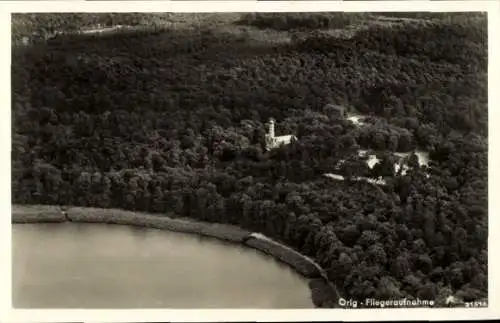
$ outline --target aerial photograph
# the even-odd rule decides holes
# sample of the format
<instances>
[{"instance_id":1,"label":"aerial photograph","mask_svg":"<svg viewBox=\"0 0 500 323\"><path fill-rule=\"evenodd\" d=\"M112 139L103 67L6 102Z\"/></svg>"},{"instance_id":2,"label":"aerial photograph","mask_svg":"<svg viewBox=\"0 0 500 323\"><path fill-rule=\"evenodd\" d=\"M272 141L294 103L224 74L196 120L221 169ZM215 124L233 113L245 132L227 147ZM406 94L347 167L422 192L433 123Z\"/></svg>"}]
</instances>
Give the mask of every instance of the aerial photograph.
<instances>
[{"instance_id":1,"label":"aerial photograph","mask_svg":"<svg viewBox=\"0 0 500 323\"><path fill-rule=\"evenodd\" d=\"M212 12L208 13L140 12L91 12L11 13L11 87L12 307L19 309L152 309L235 308L259 309L488 307L488 14L484 12Z\"/></svg>"}]
</instances>

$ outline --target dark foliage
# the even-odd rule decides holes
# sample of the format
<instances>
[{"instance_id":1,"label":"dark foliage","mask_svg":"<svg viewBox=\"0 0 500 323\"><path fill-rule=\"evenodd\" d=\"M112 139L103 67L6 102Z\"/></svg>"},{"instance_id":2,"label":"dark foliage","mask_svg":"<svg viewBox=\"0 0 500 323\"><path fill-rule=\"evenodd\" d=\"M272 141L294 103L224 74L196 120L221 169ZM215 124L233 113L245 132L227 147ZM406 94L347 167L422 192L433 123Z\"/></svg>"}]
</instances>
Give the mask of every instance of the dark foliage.
<instances>
[{"instance_id":1,"label":"dark foliage","mask_svg":"<svg viewBox=\"0 0 500 323\"><path fill-rule=\"evenodd\" d=\"M408 297L443 298L453 293L465 299L487 296L487 124L486 29L485 17L437 19L418 27L407 24L396 27L372 27L347 40L311 33L306 38L289 44L274 44L205 27L186 30L157 29L153 31L97 36L76 36L13 49L12 70L12 194L14 203L91 206L176 214L210 222L233 224L266 234L317 260L344 296L358 299ZM415 148L430 150L430 171L415 165L407 175L391 174L385 188L361 182L333 182L320 174L333 170L338 161L344 159L343 174L373 176L387 172L382 168L368 169L356 154L358 147L383 151L408 151ZM277 133L295 133L300 141L267 153L263 149L264 122L271 116L279 120ZM357 127L323 107L332 102L373 116L366 127ZM263 27L275 20L295 21L293 17L256 18ZM328 27L330 23L305 22L299 19L299 27Z\"/></svg>"},{"instance_id":2,"label":"dark foliage","mask_svg":"<svg viewBox=\"0 0 500 323\"><path fill-rule=\"evenodd\" d=\"M353 13L347 14L331 12L327 13L316 13L312 14L308 13L290 13L286 14L278 13L253 13L245 14L239 24L255 26L261 28L270 28L278 30L307 29L319 29L342 28L354 23L359 22L363 19L371 15L367 13Z\"/></svg>"}]
</instances>

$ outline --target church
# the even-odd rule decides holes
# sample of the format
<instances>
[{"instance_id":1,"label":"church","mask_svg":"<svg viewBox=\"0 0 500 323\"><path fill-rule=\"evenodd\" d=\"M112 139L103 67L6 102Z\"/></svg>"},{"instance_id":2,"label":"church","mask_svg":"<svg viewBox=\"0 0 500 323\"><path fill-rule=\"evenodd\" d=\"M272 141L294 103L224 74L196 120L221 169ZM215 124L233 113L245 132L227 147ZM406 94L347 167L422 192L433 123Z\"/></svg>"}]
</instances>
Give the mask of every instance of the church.
<instances>
[{"instance_id":1,"label":"church","mask_svg":"<svg viewBox=\"0 0 500 323\"><path fill-rule=\"evenodd\" d=\"M293 135L275 136L275 120L272 118L270 118L268 124L268 132L265 136L265 142L266 150L270 151L269 150L280 147L280 146L287 145L297 140L297 137Z\"/></svg>"}]
</instances>

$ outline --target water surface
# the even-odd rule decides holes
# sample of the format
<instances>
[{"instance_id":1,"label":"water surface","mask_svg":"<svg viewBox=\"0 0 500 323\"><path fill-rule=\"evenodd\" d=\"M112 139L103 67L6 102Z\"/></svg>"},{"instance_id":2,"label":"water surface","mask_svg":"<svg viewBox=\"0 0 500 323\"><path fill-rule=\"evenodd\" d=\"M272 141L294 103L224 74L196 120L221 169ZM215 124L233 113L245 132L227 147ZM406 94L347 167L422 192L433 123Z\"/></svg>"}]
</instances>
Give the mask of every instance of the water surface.
<instances>
[{"instance_id":1,"label":"water surface","mask_svg":"<svg viewBox=\"0 0 500 323\"><path fill-rule=\"evenodd\" d=\"M252 249L207 238L159 230L114 225L65 223L61 224L13 224L13 282L12 287L14 308L313 308L307 281L288 267L261 253Z\"/></svg>"}]
</instances>

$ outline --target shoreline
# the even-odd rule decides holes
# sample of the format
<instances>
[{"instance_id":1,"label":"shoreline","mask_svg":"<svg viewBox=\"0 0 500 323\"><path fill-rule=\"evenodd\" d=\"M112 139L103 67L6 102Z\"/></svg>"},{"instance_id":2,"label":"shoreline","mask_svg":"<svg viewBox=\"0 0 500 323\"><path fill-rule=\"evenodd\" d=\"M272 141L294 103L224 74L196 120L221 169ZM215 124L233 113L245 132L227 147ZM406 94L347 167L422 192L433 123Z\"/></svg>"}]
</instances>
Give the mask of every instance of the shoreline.
<instances>
[{"instance_id":1,"label":"shoreline","mask_svg":"<svg viewBox=\"0 0 500 323\"><path fill-rule=\"evenodd\" d=\"M323 269L311 259L289 247L273 240L259 233L247 231L236 226L198 221L187 218L175 218L167 214L162 216L140 212L127 211L119 209L106 209L86 207L68 207L64 209L58 206L38 205L12 205L11 220L12 224L57 223L69 222L82 223L100 223L141 227L164 230L181 233L191 234L225 241L251 248L272 257L276 260L285 264L307 280L310 291L310 296L316 308L333 308L337 302L339 295L334 285L329 282Z\"/></svg>"}]
</instances>

